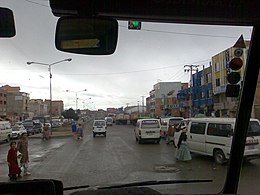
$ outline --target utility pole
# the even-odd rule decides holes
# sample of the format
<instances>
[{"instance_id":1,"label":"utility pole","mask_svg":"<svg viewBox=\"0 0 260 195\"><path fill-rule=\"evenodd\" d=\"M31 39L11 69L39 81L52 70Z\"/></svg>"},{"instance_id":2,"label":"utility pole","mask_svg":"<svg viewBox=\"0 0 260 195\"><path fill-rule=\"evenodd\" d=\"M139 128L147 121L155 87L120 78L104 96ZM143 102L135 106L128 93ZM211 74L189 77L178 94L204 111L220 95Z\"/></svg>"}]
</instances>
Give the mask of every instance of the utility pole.
<instances>
[{"instance_id":1,"label":"utility pole","mask_svg":"<svg viewBox=\"0 0 260 195\"><path fill-rule=\"evenodd\" d=\"M144 113L144 100L145 96L141 96L142 98L142 113Z\"/></svg>"},{"instance_id":2,"label":"utility pole","mask_svg":"<svg viewBox=\"0 0 260 195\"><path fill-rule=\"evenodd\" d=\"M193 87L192 76L192 72L194 71L198 72L198 69L199 65L195 65L191 64L192 65L184 65L184 72L190 72L190 91L191 89ZM191 92L190 92L189 105L189 109L190 107L189 112L189 117L192 117L192 96Z\"/></svg>"},{"instance_id":3,"label":"utility pole","mask_svg":"<svg viewBox=\"0 0 260 195\"><path fill-rule=\"evenodd\" d=\"M193 71L199 72L198 71L198 69L199 65L195 65L191 64L192 65L184 65L184 72L190 72L190 87L194 86L193 85L192 80L192 75Z\"/></svg>"}]
</instances>

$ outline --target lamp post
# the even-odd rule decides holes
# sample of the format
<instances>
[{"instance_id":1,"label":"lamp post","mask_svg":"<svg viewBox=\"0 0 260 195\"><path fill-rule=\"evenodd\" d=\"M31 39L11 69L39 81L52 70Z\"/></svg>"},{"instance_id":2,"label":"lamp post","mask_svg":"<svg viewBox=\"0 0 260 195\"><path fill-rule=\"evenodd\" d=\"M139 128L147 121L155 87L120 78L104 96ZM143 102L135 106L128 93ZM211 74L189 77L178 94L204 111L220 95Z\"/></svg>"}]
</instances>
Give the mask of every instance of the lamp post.
<instances>
[{"instance_id":1,"label":"lamp post","mask_svg":"<svg viewBox=\"0 0 260 195\"><path fill-rule=\"evenodd\" d=\"M50 107L49 111L50 117L50 121L52 124L52 81L51 83L52 75L51 68L52 66L58 64L58 63L67 62L65 61L69 62L73 59L70 58L66 58L68 59L65 59L58 61L55 62L50 64L38 62L27 62L27 65L33 65L33 64L37 65L48 66L49 75L50 79L50 85L49 83L50 87ZM50 130L52 126L53 125L51 125Z\"/></svg>"},{"instance_id":2,"label":"lamp post","mask_svg":"<svg viewBox=\"0 0 260 195\"><path fill-rule=\"evenodd\" d=\"M80 92L87 91L87 89L83 89L85 90L76 91L66 90L66 92L72 92L76 94L76 110L74 111L77 111L78 105L78 99L77 94Z\"/></svg>"}]
</instances>

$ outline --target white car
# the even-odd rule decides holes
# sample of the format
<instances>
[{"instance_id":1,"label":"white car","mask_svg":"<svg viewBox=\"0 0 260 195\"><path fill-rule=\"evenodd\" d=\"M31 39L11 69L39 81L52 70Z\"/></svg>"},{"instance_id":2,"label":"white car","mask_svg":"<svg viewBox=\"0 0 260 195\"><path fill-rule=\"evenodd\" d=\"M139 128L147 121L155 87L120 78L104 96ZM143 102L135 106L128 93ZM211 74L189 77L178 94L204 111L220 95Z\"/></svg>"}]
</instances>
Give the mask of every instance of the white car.
<instances>
[{"instance_id":1,"label":"white car","mask_svg":"<svg viewBox=\"0 0 260 195\"><path fill-rule=\"evenodd\" d=\"M4 141L5 140L7 142L9 142L11 138L12 134L12 131L11 126L9 121L0 121L0 141Z\"/></svg>"},{"instance_id":2,"label":"white car","mask_svg":"<svg viewBox=\"0 0 260 195\"><path fill-rule=\"evenodd\" d=\"M27 133L27 131L23 125L16 125L12 127L12 136L10 136L14 139L15 138L21 138L19 137L23 134L21 133Z\"/></svg>"},{"instance_id":3,"label":"white car","mask_svg":"<svg viewBox=\"0 0 260 195\"><path fill-rule=\"evenodd\" d=\"M104 120L94 120L93 125L93 137L95 137L97 135L104 135L106 138L106 128L107 130L106 121Z\"/></svg>"}]
</instances>

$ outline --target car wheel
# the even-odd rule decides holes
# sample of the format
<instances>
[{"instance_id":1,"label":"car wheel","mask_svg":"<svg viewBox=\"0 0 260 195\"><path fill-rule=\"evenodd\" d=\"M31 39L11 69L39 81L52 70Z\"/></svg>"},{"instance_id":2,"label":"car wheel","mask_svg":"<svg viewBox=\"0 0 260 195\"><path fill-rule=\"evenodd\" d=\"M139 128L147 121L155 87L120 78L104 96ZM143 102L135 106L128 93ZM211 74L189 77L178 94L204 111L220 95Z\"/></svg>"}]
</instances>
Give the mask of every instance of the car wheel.
<instances>
[{"instance_id":1,"label":"car wheel","mask_svg":"<svg viewBox=\"0 0 260 195\"><path fill-rule=\"evenodd\" d=\"M215 162L218 164L223 164L227 161L226 160L225 156L222 150L218 149L216 149L215 151L214 149L214 154L213 154Z\"/></svg>"},{"instance_id":2,"label":"car wheel","mask_svg":"<svg viewBox=\"0 0 260 195\"><path fill-rule=\"evenodd\" d=\"M105 138L106 137L106 133L104 133Z\"/></svg>"},{"instance_id":3,"label":"car wheel","mask_svg":"<svg viewBox=\"0 0 260 195\"><path fill-rule=\"evenodd\" d=\"M93 133L93 137L95 137L95 133Z\"/></svg>"},{"instance_id":4,"label":"car wheel","mask_svg":"<svg viewBox=\"0 0 260 195\"><path fill-rule=\"evenodd\" d=\"M139 144L142 144L142 140L140 138L138 141Z\"/></svg>"},{"instance_id":5,"label":"car wheel","mask_svg":"<svg viewBox=\"0 0 260 195\"><path fill-rule=\"evenodd\" d=\"M158 144L160 144L160 139L159 139L155 142Z\"/></svg>"}]
</instances>

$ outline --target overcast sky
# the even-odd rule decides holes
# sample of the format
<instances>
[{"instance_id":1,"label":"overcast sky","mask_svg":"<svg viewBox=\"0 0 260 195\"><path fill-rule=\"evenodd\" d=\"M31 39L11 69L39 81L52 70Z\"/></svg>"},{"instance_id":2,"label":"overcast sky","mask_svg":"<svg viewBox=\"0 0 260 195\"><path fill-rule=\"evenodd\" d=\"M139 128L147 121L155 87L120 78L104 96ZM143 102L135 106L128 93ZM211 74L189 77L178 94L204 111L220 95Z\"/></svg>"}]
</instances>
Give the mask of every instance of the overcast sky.
<instances>
[{"instance_id":1,"label":"overcast sky","mask_svg":"<svg viewBox=\"0 0 260 195\"><path fill-rule=\"evenodd\" d=\"M72 62L63 62L52 67L52 72L53 100L63 100L66 108L75 107L75 93L65 91L81 91L87 88L87 92L78 92L78 108L84 108L95 109L111 107L119 107L128 105L137 105L137 101L141 101L141 96L149 96L149 92L158 81L164 82L173 81L189 82L189 74L184 72L183 68L185 64L196 64L208 66L210 60L212 56L232 46L242 33L245 39L250 39L251 35L251 27L206 26L173 24L142 23L142 30L138 31L133 31L127 30L127 21L119 21L119 33L118 44L115 54L108 56L97 56L79 55L66 53L56 50L54 43L55 31L57 19L52 14L47 0L0 0L0 6L12 8L15 16L16 36L10 39L0 39L0 85L8 84L12 86L21 86L21 91L29 93L31 98L49 99L49 77L48 68L44 66L35 65L27 66L26 61L32 61L46 63L52 63L67 58L72 58Z\"/></svg>"}]
</instances>

